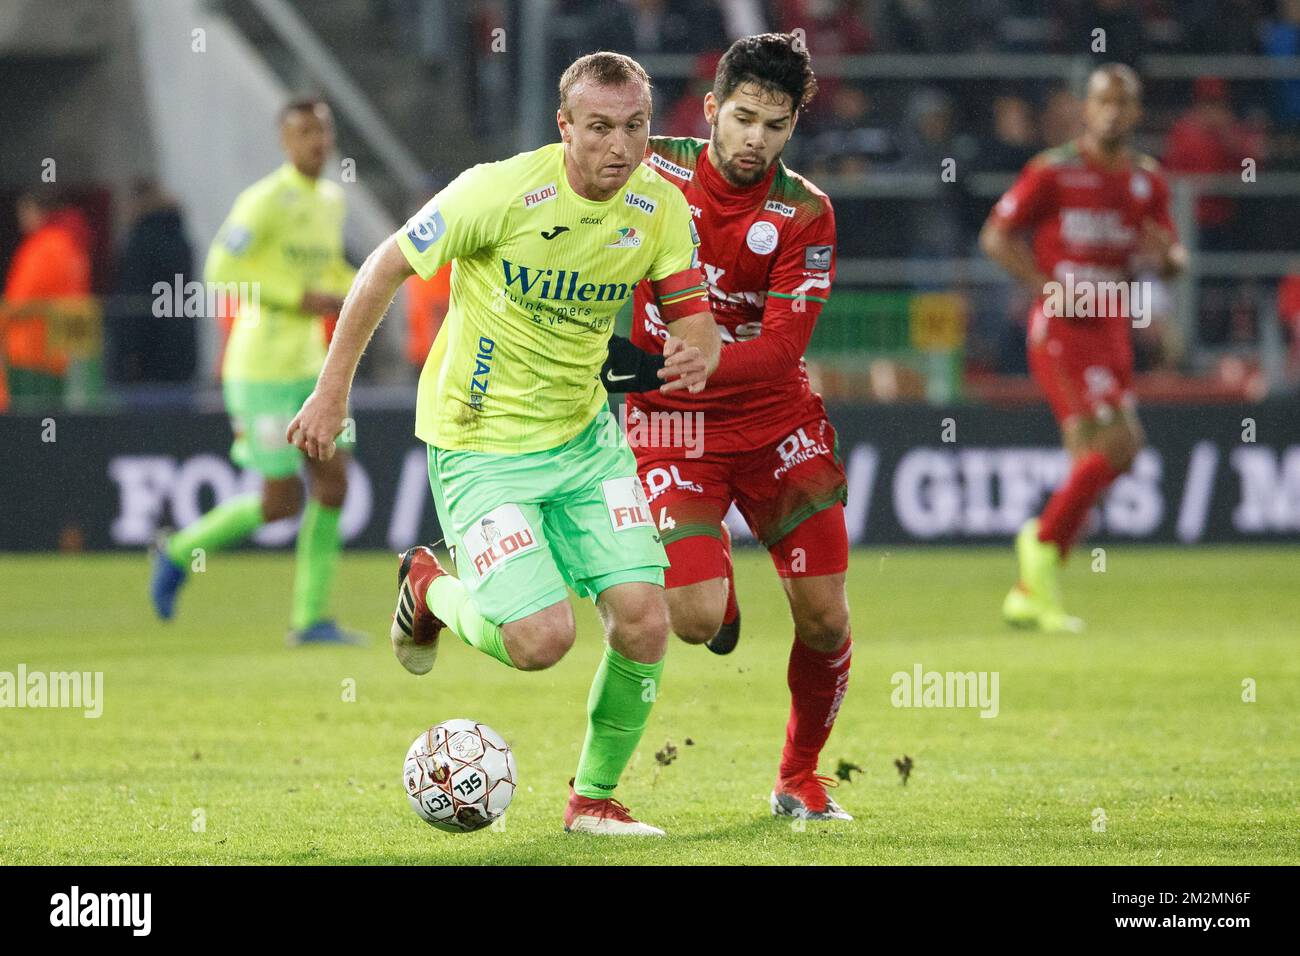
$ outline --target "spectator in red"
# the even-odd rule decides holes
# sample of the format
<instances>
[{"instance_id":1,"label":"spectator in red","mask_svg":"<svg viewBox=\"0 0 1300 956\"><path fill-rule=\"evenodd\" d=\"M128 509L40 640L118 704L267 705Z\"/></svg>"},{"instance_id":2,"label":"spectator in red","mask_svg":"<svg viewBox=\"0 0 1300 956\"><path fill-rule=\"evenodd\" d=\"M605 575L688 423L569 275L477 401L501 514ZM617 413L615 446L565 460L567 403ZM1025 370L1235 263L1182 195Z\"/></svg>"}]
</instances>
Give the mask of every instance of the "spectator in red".
<instances>
[{"instance_id":1,"label":"spectator in red","mask_svg":"<svg viewBox=\"0 0 1300 956\"><path fill-rule=\"evenodd\" d=\"M804 31L804 45L818 57L869 53L873 47L873 36L867 24L865 4L862 0L786 0L781 5L780 19L782 31L789 32L799 29ZM834 97L835 91L842 81L838 77L818 76L818 87L821 93L808 108L815 118L822 114Z\"/></svg>"},{"instance_id":2,"label":"spectator in red","mask_svg":"<svg viewBox=\"0 0 1300 956\"><path fill-rule=\"evenodd\" d=\"M17 218L24 237L15 251L5 283L3 306L6 356L8 364L8 386L17 408L48 409L61 403L68 361L66 355L50 343L49 310L61 302L74 308L91 294L91 231L81 211L61 201L51 186L48 191L34 190L24 193L17 202Z\"/></svg>"},{"instance_id":3,"label":"spectator in red","mask_svg":"<svg viewBox=\"0 0 1300 956\"><path fill-rule=\"evenodd\" d=\"M1218 77L1202 77L1196 80L1193 105L1176 120L1170 130L1165 143L1164 167L1168 173L1222 173L1241 174L1243 159L1250 158L1260 161L1264 148L1263 132L1237 120L1229 104L1226 84ZM1231 245L1230 231L1236 204L1232 198L1223 196L1203 196L1198 200L1197 219L1200 230L1198 245L1209 250Z\"/></svg>"},{"instance_id":4,"label":"spectator in red","mask_svg":"<svg viewBox=\"0 0 1300 956\"><path fill-rule=\"evenodd\" d=\"M698 54L695 60L693 75L688 88L668 109L664 128L655 131L674 137L694 137L704 139L710 138L711 130L701 105L705 94L712 90L717 66L721 58L721 52L714 51Z\"/></svg>"},{"instance_id":5,"label":"spectator in red","mask_svg":"<svg viewBox=\"0 0 1300 956\"><path fill-rule=\"evenodd\" d=\"M864 4L859 0L787 0L782 5L782 28L788 33L799 27L805 31L805 46L819 56L856 54L869 52L872 46L872 35L867 25ZM819 76L819 88L823 81Z\"/></svg>"},{"instance_id":6,"label":"spectator in red","mask_svg":"<svg viewBox=\"0 0 1300 956\"><path fill-rule=\"evenodd\" d=\"M1294 271L1280 282L1278 290L1278 316L1290 340L1290 352L1287 366L1289 380L1294 384L1300 381L1300 262Z\"/></svg>"}]
</instances>

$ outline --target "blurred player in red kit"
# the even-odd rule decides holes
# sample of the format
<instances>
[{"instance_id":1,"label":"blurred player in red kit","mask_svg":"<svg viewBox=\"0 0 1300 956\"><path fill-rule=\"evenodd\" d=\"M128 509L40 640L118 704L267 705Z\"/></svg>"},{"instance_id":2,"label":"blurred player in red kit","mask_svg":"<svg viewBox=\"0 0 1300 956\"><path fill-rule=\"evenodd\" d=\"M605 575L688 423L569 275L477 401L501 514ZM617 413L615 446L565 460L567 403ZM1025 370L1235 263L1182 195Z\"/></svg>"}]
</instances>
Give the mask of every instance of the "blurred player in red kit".
<instances>
[{"instance_id":1,"label":"blurred player in red kit","mask_svg":"<svg viewBox=\"0 0 1300 956\"><path fill-rule=\"evenodd\" d=\"M980 236L982 249L1035 296L1028 327L1030 371L1050 404L1073 462L1067 478L1052 494L1040 516L1027 521L1016 538L1020 578L1004 600L1003 615L1012 624L1053 632L1078 632L1084 625L1063 609L1056 575L1091 509L1111 483L1130 466L1144 442L1132 391L1133 359L1129 324L1141 327L1150 321L1150 283L1133 281L1137 275L1153 272L1167 278L1184 269L1187 254L1177 240L1168 207L1168 186L1155 160L1132 151L1131 137L1141 115L1141 81L1129 67L1112 64L1099 67L1089 76L1082 137L1036 156L993 209Z\"/></svg>"},{"instance_id":2,"label":"blurred player in red kit","mask_svg":"<svg viewBox=\"0 0 1300 956\"><path fill-rule=\"evenodd\" d=\"M704 103L711 139L651 137L645 161L682 190L691 205L710 306L724 340L718 369L698 396L658 380L667 328L645 283L636 290L632 340L613 338L602 378L609 391L629 391L628 436L670 563L665 582L673 630L684 640L726 655L738 641L740 616L734 592L729 533L722 520L734 502L756 536L770 552L790 604L795 634L787 672L792 704L778 776L770 801L773 814L816 819L851 819L826 792L833 780L817 774L817 762L847 690L852 645L845 585L848 545L843 509L847 481L821 397L811 391L803 356L835 272L835 222L830 200L814 185L785 167L779 158L816 86L808 54L792 34L764 34L740 39L724 54Z\"/></svg>"}]
</instances>

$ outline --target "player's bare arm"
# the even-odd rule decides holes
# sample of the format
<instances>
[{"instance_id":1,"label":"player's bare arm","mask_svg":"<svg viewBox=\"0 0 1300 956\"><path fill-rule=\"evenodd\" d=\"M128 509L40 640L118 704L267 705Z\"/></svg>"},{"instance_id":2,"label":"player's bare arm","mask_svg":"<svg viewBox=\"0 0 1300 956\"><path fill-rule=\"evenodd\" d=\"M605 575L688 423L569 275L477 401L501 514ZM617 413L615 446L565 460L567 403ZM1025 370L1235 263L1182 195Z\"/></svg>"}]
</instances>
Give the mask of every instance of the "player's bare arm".
<instances>
[{"instance_id":1,"label":"player's bare arm","mask_svg":"<svg viewBox=\"0 0 1300 956\"><path fill-rule=\"evenodd\" d=\"M1052 280L1038 268L1033 251L1023 235L1006 227L994 214L985 222L978 241L983 252L1035 295L1042 294L1045 284Z\"/></svg>"},{"instance_id":2,"label":"player's bare arm","mask_svg":"<svg viewBox=\"0 0 1300 956\"><path fill-rule=\"evenodd\" d=\"M698 394L705 386L706 380L717 369L721 348L721 337L711 312L705 311L683 317L668 324L670 335L664 346L665 366L657 375L666 383L659 388L663 393L685 389L691 394Z\"/></svg>"},{"instance_id":3,"label":"player's bare arm","mask_svg":"<svg viewBox=\"0 0 1300 956\"><path fill-rule=\"evenodd\" d=\"M1176 240L1173 234L1151 218L1143 221L1141 237L1138 255L1140 261L1151 263L1154 270L1164 278L1171 278L1186 270L1188 255L1186 248Z\"/></svg>"},{"instance_id":4,"label":"player's bare arm","mask_svg":"<svg viewBox=\"0 0 1300 956\"><path fill-rule=\"evenodd\" d=\"M335 452L335 438L342 431L352 382L362 354L398 289L413 271L394 239L390 237L365 259L345 300L329 350L315 389L288 427L285 438L313 459L329 460Z\"/></svg>"}]
</instances>

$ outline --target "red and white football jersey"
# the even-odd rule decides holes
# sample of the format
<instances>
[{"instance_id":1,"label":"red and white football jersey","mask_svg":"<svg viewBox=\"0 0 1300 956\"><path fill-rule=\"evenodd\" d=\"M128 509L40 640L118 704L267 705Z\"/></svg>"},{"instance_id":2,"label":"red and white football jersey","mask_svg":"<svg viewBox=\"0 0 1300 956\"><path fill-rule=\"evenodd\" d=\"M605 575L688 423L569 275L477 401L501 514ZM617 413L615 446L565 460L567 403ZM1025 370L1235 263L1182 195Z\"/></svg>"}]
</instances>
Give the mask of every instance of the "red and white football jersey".
<instances>
[{"instance_id":1,"label":"red and white football jersey","mask_svg":"<svg viewBox=\"0 0 1300 956\"><path fill-rule=\"evenodd\" d=\"M789 422L822 407L820 397L811 392L803 357L822 306L828 299L835 272L835 221L830 199L811 183L777 161L762 181L744 190L731 186L708 160L708 141L691 138L651 137L645 161L683 191L691 207L700 242L699 256L713 314L720 327L723 344L719 366L701 394L648 392L628 395L629 405L644 412L659 410L704 411L711 448L720 441L736 447L753 447L781 439ZM648 284L642 282L635 291L632 341L646 351L660 352L668 333Z\"/></svg>"},{"instance_id":2,"label":"red and white football jersey","mask_svg":"<svg viewBox=\"0 0 1300 956\"><path fill-rule=\"evenodd\" d=\"M1058 281L1127 282L1133 278L1132 259L1140 244L1143 220L1151 219L1172 234L1177 234L1169 210L1169 188L1155 160L1138 154L1131 162L1112 169L1098 163L1072 142L1042 153L1028 164L1015 183L994 207L993 218L1009 230L1030 230L1036 263L1043 273Z\"/></svg>"}]
</instances>

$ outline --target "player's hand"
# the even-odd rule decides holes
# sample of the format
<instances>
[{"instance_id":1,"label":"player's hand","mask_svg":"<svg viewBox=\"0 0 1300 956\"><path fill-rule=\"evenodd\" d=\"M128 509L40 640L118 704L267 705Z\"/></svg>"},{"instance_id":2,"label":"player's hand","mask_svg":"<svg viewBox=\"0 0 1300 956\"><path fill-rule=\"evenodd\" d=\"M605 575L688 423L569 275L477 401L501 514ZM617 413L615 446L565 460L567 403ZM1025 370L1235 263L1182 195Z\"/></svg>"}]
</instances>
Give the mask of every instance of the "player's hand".
<instances>
[{"instance_id":1,"label":"player's hand","mask_svg":"<svg viewBox=\"0 0 1300 956\"><path fill-rule=\"evenodd\" d=\"M1175 241L1172 233L1150 218L1142 221L1138 245L1134 258L1133 266L1136 271L1151 269L1155 271L1163 271Z\"/></svg>"},{"instance_id":2,"label":"player's hand","mask_svg":"<svg viewBox=\"0 0 1300 956\"><path fill-rule=\"evenodd\" d=\"M1152 219L1146 219L1142 221L1140 243L1143 250L1163 256L1167 254L1174 242L1173 233Z\"/></svg>"},{"instance_id":3,"label":"player's hand","mask_svg":"<svg viewBox=\"0 0 1300 956\"><path fill-rule=\"evenodd\" d=\"M663 350L665 365L658 373L658 377L667 383L660 387L661 394L685 389L691 394L698 394L704 388L709 372L707 361L702 351L697 347L688 345L683 339L670 335L666 340Z\"/></svg>"},{"instance_id":4,"label":"player's hand","mask_svg":"<svg viewBox=\"0 0 1300 956\"><path fill-rule=\"evenodd\" d=\"M346 395L340 397L313 391L286 430L286 440L314 460L329 461L336 452L335 438L343 431L347 408Z\"/></svg>"},{"instance_id":5,"label":"player's hand","mask_svg":"<svg viewBox=\"0 0 1300 956\"><path fill-rule=\"evenodd\" d=\"M303 295L300 305L300 312L325 315L336 314L342 309L343 299L334 295L311 290L306 290Z\"/></svg>"}]
</instances>

